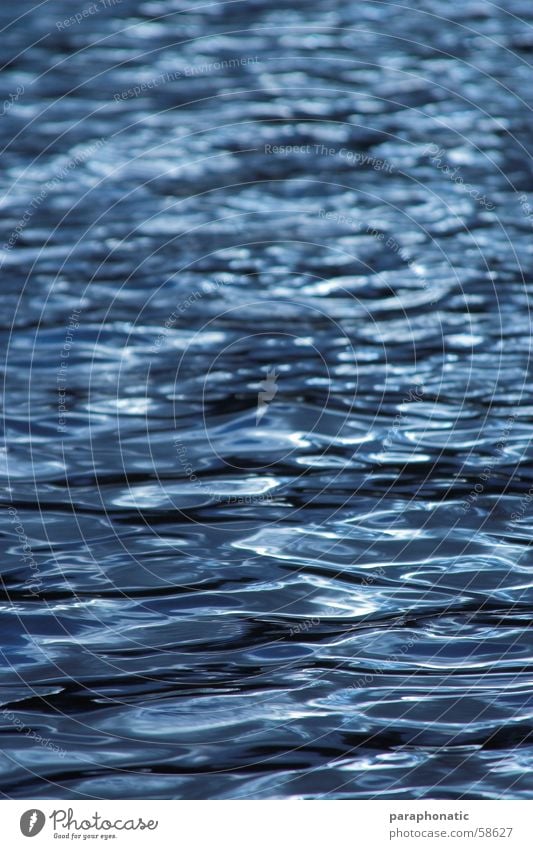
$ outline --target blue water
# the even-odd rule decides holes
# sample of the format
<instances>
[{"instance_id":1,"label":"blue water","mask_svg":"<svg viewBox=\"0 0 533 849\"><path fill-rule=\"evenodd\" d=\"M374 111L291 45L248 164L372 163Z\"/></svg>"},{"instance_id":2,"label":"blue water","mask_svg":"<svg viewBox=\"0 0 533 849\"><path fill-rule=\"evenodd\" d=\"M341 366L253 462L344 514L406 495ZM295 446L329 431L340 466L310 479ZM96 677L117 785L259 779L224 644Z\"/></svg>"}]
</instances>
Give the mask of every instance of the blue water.
<instances>
[{"instance_id":1,"label":"blue water","mask_svg":"<svg viewBox=\"0 0 533 849\"><path fill-rule=\"evenodd\" d=\"M181 0L121 0L72 19L91 4L22 1L0 9L2 70L0 110L3 436L1 474L2 661L0 679L0 785L3 796L16 799L529 798L533 795L533 521L531 320L533 254L532 79L533 9L529 0L508 0L504 8L485 0L408 0L401 4L365 0L255 0L189 5Z\"/></svg>"}]
</instances>

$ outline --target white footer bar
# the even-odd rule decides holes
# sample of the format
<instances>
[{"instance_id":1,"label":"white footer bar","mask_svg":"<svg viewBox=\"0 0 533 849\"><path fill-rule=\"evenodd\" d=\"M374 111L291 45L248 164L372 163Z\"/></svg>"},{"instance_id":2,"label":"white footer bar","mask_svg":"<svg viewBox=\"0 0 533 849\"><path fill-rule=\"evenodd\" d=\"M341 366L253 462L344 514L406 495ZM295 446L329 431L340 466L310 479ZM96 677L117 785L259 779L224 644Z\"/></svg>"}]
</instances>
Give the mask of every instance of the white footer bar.
<instances>
[{"instance_id":1,"label":"white footer bar","mask_svg":"<svg viewBox=\"0 0 533 849\"><path fill-rule=\"evenodd\" d=\"M385 847L440 847L447 849L458 847L500 847L504 849L533 849L533 801L308 801L304 800L272 801L76 801L72 802L31 800L21 801L4 800L2 804L2 845L9 847L30 846L35 848L65 845L127 847L183 847L189 849L322 849L381 849Z\"/></svg>"}]
</instances>

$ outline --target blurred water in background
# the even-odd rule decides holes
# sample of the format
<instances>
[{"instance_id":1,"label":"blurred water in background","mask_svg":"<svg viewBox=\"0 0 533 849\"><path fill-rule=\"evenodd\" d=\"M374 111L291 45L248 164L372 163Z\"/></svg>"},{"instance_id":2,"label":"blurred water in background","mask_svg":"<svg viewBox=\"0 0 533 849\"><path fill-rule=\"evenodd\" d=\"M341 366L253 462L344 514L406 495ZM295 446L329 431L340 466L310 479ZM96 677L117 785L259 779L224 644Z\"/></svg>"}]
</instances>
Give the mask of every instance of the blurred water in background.
<instances>
[{"instance_id":1,"label":"blurred water in background","mask_svg":"<svg viewBox=\"0 0 533 849\"><path fill-rule=\"evenodd\" d=\"M533 7L525 0L493 2L290 0L187 4L181 0L23 3L1 7L1 239L4 424L1 502L2 630L0 775L3 794L11 798L530 798L533 794L533 556L532 383L530 363L533 244L532 99Z\"/></svg>"}]
</instances>

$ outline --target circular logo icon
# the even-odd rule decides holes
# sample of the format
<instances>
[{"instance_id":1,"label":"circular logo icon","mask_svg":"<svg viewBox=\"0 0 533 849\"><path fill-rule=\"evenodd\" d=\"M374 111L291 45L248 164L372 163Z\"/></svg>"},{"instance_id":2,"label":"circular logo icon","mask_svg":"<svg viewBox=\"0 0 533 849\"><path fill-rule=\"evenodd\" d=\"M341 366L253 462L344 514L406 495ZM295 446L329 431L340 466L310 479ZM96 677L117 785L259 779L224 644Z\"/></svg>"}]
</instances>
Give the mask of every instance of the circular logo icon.
<instances>
[{"instance_id":1,"label":"circular logo icon","mask_svg":"<svg viewBox=\"0 0 533 849\"><path fill-rule=\"evenodd\" d=\"M37 809L31 809L22 814L20 821L20 828L23 835L27 837L33 837L40 833L45 824L46 818L44 813Z\"/></svg>"}]
</instances>

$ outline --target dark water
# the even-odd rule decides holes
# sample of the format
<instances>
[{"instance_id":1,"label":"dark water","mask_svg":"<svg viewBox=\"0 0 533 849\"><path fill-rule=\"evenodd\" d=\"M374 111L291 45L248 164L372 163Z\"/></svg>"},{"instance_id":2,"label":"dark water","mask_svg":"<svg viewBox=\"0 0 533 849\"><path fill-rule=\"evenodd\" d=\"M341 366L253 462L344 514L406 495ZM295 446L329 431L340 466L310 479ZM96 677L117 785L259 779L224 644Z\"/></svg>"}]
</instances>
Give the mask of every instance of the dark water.
<instances>
[{"instance_id":1,"label":"dark water","mask_svg":"<svg viewBox=\"0 0 533 849\"><path fill-rule=\"evenodd\" d=\"M10 798L524 798L533 796L533 560L532 377L530 365L533 246L532 101L533 9L529 0L383 3L334 0L253 1L188 5L180 0L84 4L22 1L0 10L2 76L1 156L3 407L1 546L2 556L1 789ZM67 18L91 7L80 22Z\"/></svg>"}]
</instances>

